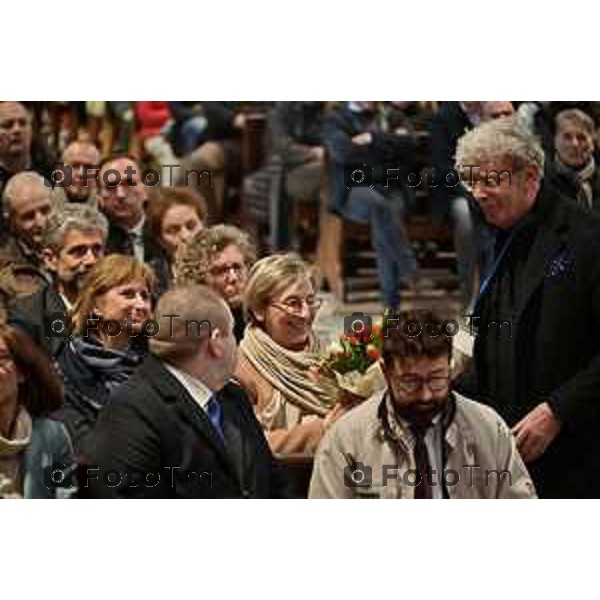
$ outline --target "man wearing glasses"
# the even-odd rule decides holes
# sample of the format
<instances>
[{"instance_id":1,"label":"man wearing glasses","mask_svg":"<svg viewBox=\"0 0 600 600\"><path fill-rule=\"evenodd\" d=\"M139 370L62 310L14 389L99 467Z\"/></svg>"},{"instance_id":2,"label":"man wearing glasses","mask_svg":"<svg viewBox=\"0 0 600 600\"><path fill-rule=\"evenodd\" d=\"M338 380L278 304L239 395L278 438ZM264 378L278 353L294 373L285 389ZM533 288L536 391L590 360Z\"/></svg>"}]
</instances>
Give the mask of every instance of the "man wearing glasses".
<instances>
[{"instance_id":1,"label":"man wearing glasses","mask_svg":"<svg viewBox=\"0 0 600 600\"><path fill-rule=\"evenodd\" d=\"M536 498L534 487L508 427L495 411L450 391L450 363L452 352L452 338L444 332L442 319L427 311L419 310L400 314L398 327L384 329L383 348L383 369L388 384L386 390L375 395L334 424L322 440L316 455L309 498L394 498L425 499L460 498ZM420 322L423 326L414 331L401 324Z\"/></svg>"}]
</instances>

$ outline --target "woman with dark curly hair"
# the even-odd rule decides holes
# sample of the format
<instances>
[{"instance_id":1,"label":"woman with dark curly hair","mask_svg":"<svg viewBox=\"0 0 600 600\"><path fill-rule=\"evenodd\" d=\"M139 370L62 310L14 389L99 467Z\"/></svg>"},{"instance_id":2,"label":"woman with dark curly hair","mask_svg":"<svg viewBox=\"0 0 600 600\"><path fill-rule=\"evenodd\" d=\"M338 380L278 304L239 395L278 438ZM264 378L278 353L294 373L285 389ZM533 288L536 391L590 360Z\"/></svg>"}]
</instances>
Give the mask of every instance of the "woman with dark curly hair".
<instances>
[{"instance_id":1,"label":"woman with dark curly hair","mask_svg":"<svg viewBox=\"0 0 600 600\"><path fill-rule=\"evenodd\" d=\"M175 268L175 277L177 285L207 285L216 291L228 304L235 321L234 333L238 343L243 337L246 324L242 302L249 271L256 259L256 249L248 234L233 226L220 224L201 231L183 245L178 253Z\"/></svg>"},{"instance_id":2,"label":"woman with dark curly hair","mask_svg":"<svg viewBox=\"0 0 600 600\"><path fill-rule=\"evenodd\" d=\"M66 465L68 470L73 468L72 449L67 432L62 424L48 416L62 405L63 397L61 383L48 357L23 331L5 324L0 324L0 497L49 498L73 496L74 488L52 486L45 478L46 467L59 463ZM63 473L69 479L70 473Z\"/></svg>"}]
</instances>

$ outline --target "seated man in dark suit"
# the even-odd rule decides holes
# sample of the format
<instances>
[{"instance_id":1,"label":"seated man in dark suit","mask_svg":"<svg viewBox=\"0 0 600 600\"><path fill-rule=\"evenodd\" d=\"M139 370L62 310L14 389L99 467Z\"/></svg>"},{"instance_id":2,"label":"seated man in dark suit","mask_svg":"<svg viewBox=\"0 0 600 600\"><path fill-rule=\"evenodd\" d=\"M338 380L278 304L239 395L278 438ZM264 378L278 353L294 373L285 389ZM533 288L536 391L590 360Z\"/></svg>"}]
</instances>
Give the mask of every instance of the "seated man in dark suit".
<instances>
[{"instance_id":1,"label":"seated man in dark suit","mask_svg":"<svg viewBox=\"0 0 600 600\"><path fill-rule=\"evenodd\" d=\"M14 302L9 313L9 322L25 330L39 346L56 358L62 347L67 335L61 335L65 316L75 301L83 282L98 260L103 255L108 229L107 219L96 209L87 205L71 204L52 212L42 236L43 254L47 271L53 274L53 281L34 294Z\"/></svg>"},{"instance_id":2,"label":"seated man in dark suit","mask_svg":"<svg viewBox=\"0 0 600 600\"><path fill-rule=\"evenodd\" d=\"M237 349L233 331L233 319L227 305L215 292L204 286L175 288L162 296L157 308L158 333L150 339L151 356L115 395L101 413L96 428L87 473L80 478L80 485L95 497L146 498L261 498L290 497L289 489L274 460L252 407L241 388L230 381L236 362Z\"/></svg>"},{"instance_id":3,"label":"seated man in dark suit","mask_svg":"<svg viewBox=\"0 0 600 600\"><path fill-rule=\"evenodd\" d=\"M122 254L133 256L139 260L149 262L156 254L156 244L152 239L146 227L146 217L145 208L148 198L148 187L142 181L141 175L142 171L137 163L127 157L116 157L105 162L101 165L98 175L98 185L101 209L109 220L109 231L105 254Z\"/></svg>"}]
</instances>

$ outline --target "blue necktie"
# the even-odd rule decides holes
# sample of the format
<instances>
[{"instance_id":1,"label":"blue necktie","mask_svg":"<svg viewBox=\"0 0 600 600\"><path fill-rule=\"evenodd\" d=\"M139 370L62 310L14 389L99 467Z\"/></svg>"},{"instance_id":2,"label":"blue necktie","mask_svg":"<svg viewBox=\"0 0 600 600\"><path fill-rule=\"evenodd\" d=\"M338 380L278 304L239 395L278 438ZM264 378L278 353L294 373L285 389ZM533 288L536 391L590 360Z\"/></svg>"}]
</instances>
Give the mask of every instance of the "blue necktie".
<instances>
[{"instance_id":1,"label":"blue necktie","mask_svg":"<svg viewBox=\"0 0 600 600\"><path fill-rule=\"evenodd\" d=\"M208 417L223 443L225 443L225 440L222 422L222 416L221 407L217 398L215 394L212 394L206 406L206 412Z\"/></svg>"}]
</instances>

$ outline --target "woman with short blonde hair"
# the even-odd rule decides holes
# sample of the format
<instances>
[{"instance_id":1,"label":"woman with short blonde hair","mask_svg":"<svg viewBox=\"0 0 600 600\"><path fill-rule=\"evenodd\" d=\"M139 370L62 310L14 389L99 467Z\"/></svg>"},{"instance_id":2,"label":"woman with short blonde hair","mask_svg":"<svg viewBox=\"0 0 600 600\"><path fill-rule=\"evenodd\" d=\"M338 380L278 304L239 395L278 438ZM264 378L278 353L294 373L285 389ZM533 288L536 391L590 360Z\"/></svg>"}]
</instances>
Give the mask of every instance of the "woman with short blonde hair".
<instances>
[{"instance_id":1,"label":"woman with short blonde hair","mask_svg":"<svg viewBox=\"0 0 600 600\"><path fill-rule=\"evenodd\" d=\"M295 254L278 254L261 259L255 264L250 273L244 296L244 305L249 323L239 347L240 353L236 376L254 403L257 416L265 431L273 452L280 454L313 454L327 426L345 411L337 403L337 390L334 384L316 373L316 367L321 355L321 345L312 328L320 303L317 294L318 289L316 271Z\"/></svg>"}]
</instances>

